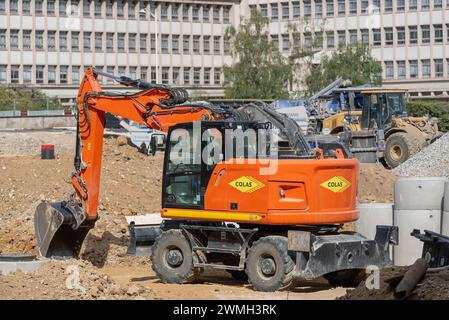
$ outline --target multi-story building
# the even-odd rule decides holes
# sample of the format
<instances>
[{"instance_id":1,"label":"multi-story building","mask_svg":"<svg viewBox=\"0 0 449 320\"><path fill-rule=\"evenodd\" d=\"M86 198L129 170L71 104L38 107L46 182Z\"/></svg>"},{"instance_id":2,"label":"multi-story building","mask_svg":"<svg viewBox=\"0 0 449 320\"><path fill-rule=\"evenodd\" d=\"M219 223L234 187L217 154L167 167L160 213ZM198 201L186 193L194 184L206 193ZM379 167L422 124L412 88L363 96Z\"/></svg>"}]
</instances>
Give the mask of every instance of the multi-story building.
<instances>
[{"instance_id":1,"label":"multi-story building","mask_svg":"<svg viewBox=\"0 0 449 320\"><path fill-rule=\"evenodd\" d=\"M188 88L197 96L222 96L223 66L233 64L229 43L224 36L228 26L238 27L243 18L248 18L256 10L271 20L269 29L272 40L286 56L290 54L293 45L316 48L315 63L319 63L320 56L331 52L340 45L361 42L371 47L373 56L380 60L383 66L384 84L409 88L412 95L437 95L449 93L449 0L299 0L295 1L279 0L160 1L80 0L0 0L0 83L22 84L39 88L52 95L57 95L66 101L74 96L85 67L91 64L109 73L125 74L148 81L165 83ZM107 89L117 86L105 78L102 83ZM302 29L292 31L291 24L301 25Z\"/></svg>"}]
</instances>

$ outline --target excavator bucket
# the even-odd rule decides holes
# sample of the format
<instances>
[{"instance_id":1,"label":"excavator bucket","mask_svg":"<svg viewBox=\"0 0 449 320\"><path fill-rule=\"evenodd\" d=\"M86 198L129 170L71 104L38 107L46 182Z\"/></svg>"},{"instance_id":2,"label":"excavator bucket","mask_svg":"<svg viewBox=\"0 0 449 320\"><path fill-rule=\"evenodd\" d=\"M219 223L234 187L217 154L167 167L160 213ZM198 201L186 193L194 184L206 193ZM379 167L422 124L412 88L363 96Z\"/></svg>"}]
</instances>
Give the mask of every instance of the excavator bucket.
<instances>
[{"instance_id":1,"label":"excavator bucket","mask_svg":"<svg viewBox=\"0 0 449 320\"><path fill-rule=\"evenodd\" d=\"M83 241L91 227L81 226L76 229L72 229L73 215L68 210L64 208L61 202L42 202L37 206L34 217L35 233L37 243L39 252L43 257L64 258L78 257Z\"/></svg>"}]
</instances>

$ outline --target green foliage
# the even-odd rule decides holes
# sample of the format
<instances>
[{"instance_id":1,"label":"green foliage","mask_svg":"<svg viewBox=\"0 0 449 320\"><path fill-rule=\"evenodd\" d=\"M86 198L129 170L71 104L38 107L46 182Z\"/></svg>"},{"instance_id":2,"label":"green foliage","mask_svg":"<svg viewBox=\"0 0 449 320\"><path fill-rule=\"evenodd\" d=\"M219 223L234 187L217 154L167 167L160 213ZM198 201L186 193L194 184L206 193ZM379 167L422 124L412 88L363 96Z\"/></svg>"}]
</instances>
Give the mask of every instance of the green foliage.
<instances>
[{"instance_id":1,"label":"green foliage","mask_svg":"<svg viewBox=\"0 0 449 320\"><path fill-rule=\"evenodd\" d=\"M439 124L438 124L440 131L449 131L449 101L445 100L412 100L407 103L407 111L409 115L414 116L419 116L428 115L439 119Z\"/></svg>"},{"instance_id":2,"label":"green foliage","mask_svg":"<svg viewBox=\"0 0 449 320\"><path fill-rule=\"evenodd\" d=\"M24 87L16 86L0 86L0 110L15 110L19 111L24 110L40 110L53 109L62 109L65 108L61 105L56 97L52 98L34 89L28 89Z\"/></svg>"},{"instance_id":3,"label":"green foliage","mask_svg":"<svg viewBox=\"0 0 449 320\"><path fill-rule=\"evenodd\" d=\"M230 41L233 56L238 58L238 62L231 66L225 66L224 70L225 80L224 84L225 90L225 97L232 99L277 99L288 98L288 88L287 84L292 72L292 67L279 51L270 41L268 30L268 20L263 18L258 11L252 18L242 23L237 31L234 27L227 28L226 35Z\"/></svg>"},{"instance_id":4,"label":"green foliage","mask_svg":"<svg viewBox=\"0 0 449 320\"><path fill-rule=\"evenodd\" d=\"M307 87L308 94L312 95L328 85L333 81L339 77L350 79L354 86L361 85L368 83L375 85L379 85L383 82L381 76L382 70L381 64L371 56L369 47L359 44L358 45L342 47L335 51L330 58L326 56L322 58L320 65L311 65L309 69L309 74L305 79L305 83Z\"/></svg>"}]
</instances>

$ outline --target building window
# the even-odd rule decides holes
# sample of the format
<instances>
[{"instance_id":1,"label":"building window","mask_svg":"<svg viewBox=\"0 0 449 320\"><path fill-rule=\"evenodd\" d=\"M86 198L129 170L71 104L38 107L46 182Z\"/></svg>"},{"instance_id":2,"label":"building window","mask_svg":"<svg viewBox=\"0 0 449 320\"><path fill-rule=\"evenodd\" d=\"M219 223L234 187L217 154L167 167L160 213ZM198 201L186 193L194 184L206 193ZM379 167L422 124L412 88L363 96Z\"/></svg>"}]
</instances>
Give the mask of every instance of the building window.
<instances>
[{"instance_id":1,"label":"building window","mask_svg":"<svg viewBox=\"0 0 449 320\"><path fill-rule=\"evenodd\" d=\"M338 15L343 16L346 14L346 0L338 0Z\"/></svg>"},{"instance_id":2,"label":"building window","mask_svg":"<svg viewBox=\"0 0 449 320\"><path fill-rule=\"evenodd\" d=\"M180 68L178 67L173 67L172 70L172 83L176 85L180 84L179 73L180 75Z\"/></svg>"},{"instance_id":3,"label":"building window","mask_svg":"<svg viewBox=\"0 0 449 320\"><path fill-rule=\"evenodd\" d=\"M266 19L267 17L268 19L268 8L266 4L261 4L260 7L261 16ZM214 17L215 15L215 6L214 8Z\"/></svg>"},{"instance_id":4,"label":"building window","mask_svg":"<svg viewBox=\"0 0 449 320\"><path fill-rule=\"evenodd\" d=\"M230 23L230 10L231 10L229 6L224 6L223 9L223 23L227 24Z\"/></svg>"},{"instance_id":5,"label":"building window","mask_svg":"<svg viewBox=\"0 0 449 320\"><path fill-rule=\"evenodd\" d=\"M36 72L35 74L36 78L36 82L37 84L41 84L44 83L44 78L45 66L39 65L38 65L36 67Z\"/></svg>"},{"instance_id":6,"label":"building window","mask_svg":"<svg viewBox=\"0 0 449 320\"><path fill-rule=\"evenodd\" d=\"M47 0L47 15L51 16L55 15L55 1L53 0Z\"/></svg>"},{"instance_id":7,"label":"building window","mask_svg":"<svg viewBox=\"0 0 449 320\"><path fill-rule=\"evenodd\" d=\"M350 14L357 14L358 9L357 6L357 0L350 0L349 5L350 9L349 7Z\"/></svg>"},{"instance_id":8,"label":"building window","mask_svg":"<svg viewBox=\"0 0 449 320\"><path fill-rule=\"evenodd\" d=\"M190 74L191 72L189 67L184 67L183 73L184 83L185 84L190 84Z\"/></svg>"},{"instance_id":9,"label":"building window","mask_svg":"<svg viewBox=\"0 0 449 320\"><path fill-rule=\"evenodd\" d=\"M381 46L382 43L381 38L381 29L373 29L373 45L376 46Z\"/></svg>"},{"instance_id":10,"label":"building window","mask_svg":"<svg viewBox=\"0 0 449 320\"><path fill-rule=\"evenodd\" d=\"M326 33L327 41L327 48L334 48L335 46L334 32L332 31L330 31Z\"/></svg>"},{"instance_id":11,"label":"building window","mask_svg":"<svg viewBox=\"0 0 449 320\"><path fill-rule=\"evenodd\" d=\"M71 80L72 84L76 84L80 83L80 67L78 66L72 66Z\"/></svg>"},{"instance_id":12,"label":"building window","mask_svg":"<svg viewBox=\"0 0 449 320\"><path fill-rule=\"evenodd\" d=\"M116 3L117 17L121 18L124 17L124 8L125 4L124 1L117 1ZM120 68L119 69L120 71Z\"/></svg>"},{"instance_id":13,"label":"building window","mask_svg":"<svg viewBox=\"0 0 449 320\"><path fill-rule=\"evenodd\" d=\"M19 83L19 78L20 66L18 65L13 65L12 64L10 73L11 79L11 83Z\"/></svg>"},{"instance_id":14,"label":"building window","mask_svg":"<svg viewBox=\"0 0 449 320\"><path fill-rule=\"evenodd\" d=\"M385 61L385 67L386 79L393 79L394 77L394 69L393 62L391 61Z\"/></svg>"},{"instance_id":15,"label":"building window","mask_svg":"<svg viewBox=\"0 0 449 320\"><path fill-rule=\"evenodd\" d=\"M199 5L193 5L192 10L192 19L194 22L199 21Z\"/></svg>"},{"instance_id":16,"label":"building window","mask_svg":"<svg viewBox=\"0 0 449 320\"><path fill-rule=\"evenodd\" d=\"M393 28L384 28L385 34L385 45L393 45Z\"/></svg>"},{"instance_id":17,"label":"building window","mask_svg":"<svg viewBox=\"0 0 449 320\"><path fill-rule=\"evenodd\" d=\"M106 49L108 52L112 52L114 49L114 33L107 33L106 36Z\"/></svg>"},{"instance_id":18,"label":"building window","mask_svg":"<svg viewBox=\"0 0 449 320\"><path fill-rule=\"evenodd\" d=\"M204 68L203 79L205 85L210 84L210 78L211 68Z\"/></svg>"},{"instance_id":19,"label":"building window","mask_svg":"<svg viewBox=\"0 0 449 320\"><path fill-rule=\"evenodd\" d=\"M13 49L18 49L19 47L19 30L10 30L10 48Z\"/></svg>"},{"instance_id":20,"label":"building window","mask_svg":"<svg viewBox=\"0 0 449 320\"><path fill-rule=\"evenodd\" d=\"M131 19L135 19L136 17L136 9L137 3L136 5L135 1L128 1L128 18Z\"/></svg>"},{"instance_id":21,"label":"building window","mask_svg":"<svg viewBox=\"0 0 449 320\"><path fill-rule=\"evenodd\" d=\"M398 77L400 79L405 79L406 77L406 65L405 61L397 61Z\"/></svg>"},{"instance_id":22,"label":"building window","mask_svg":"<svg viewBox=\"0 0 449 320\"><path fill-rule=\"evenodd\" d=\"M352 45L356 45L358 41L358 39L357 30L349 30L349 36L350 44Z\"/></svg>"},{"instance_id":23,"label":"building window","mask_svg":"<svg viewBox=\"0 0 449 320\"><path fill-rule=\"evenodd\" d=\"M409 62L410 74L410 78L417 78L419 73L418 66L418 61L416 60L410 60Z\"/></svg>"},{"instance_id":24,"label":"building window","mask_svg":"<svg viewBox=\"0 0 449 320\"><path fill-rule=\"evenodd\" d=\"M221 37L219 36L214 36L214 54L219 55L221 54Z\"/></svg>"},{"instance_id":25,"label":"building window","mask_svg":"<svg viewBox=\"0 0 449 320\"><path fill-rule=\"evenodd\" d=\"M409 0L409 11L416 11L417 9L417 0Z\"/></svg>"},{"instance_id":26,"label":"building window","mask_svg":"<svg viewBox=\"0 0 449 320\"><path fill-rule=\"evenodd\" d=\"M368 14L369 12L369 0L362 0L361 3L361 13L364 14Z\"/></svg>"},{"instance_id":27,"label":"building window","mask_svg":"<svg viewBox=\"0 0 449 320\"><path fill-rule=\"evenodd\" d=\"M59 15L62 16L66 16L67 14L67 2L69 1L65 0L59 0Z\"/></svg>"},{"instance_id":28,"label":"building window","mask_svg":"<svg viewBox=\"0 0 449 320\"><path fill-rule=\"evenodd\" d=\"M0 12L2 13L6 12L6 0L0 0ZM1 69L4 66L0 66Z\"/></svg>"},{"instance_id":29,"label":"building window","mask_svg":"<svg viewBox=\"0 0 449 320\"><path fill-rule=\"evenodd\" d=\"M66 84L68 81L68 66L60 66L60 78L59 83L64 84Z\"/></svg>"},{"instance_id":30,"label":"building window","mask_svg":"<svg viewBox=\"0 0 449 320\"><path fill-rule=\"evenodd\" d=\"M434 60L435 72L435 76L436 78L440 78L443 77L444 74L443 59L436 59Z\"/></svg>"},{"instance_id":31,"label":"building window","mask_svg":"<svg viewBox=\"0 0 449 320\"><path fill-rule=\"evenodd\" d=\"M284 34L283 36L282 34L282 49L284 52L288 52L290 49L290 41L289 36L288 34Z\"/></svg>"},{"instance_id":32,"label":"building window","mask_svg":"<svg viewBox=\"0 0 449 320\"><path fill-rule=\"evenodd\" d=\"M164 53L168 53L169 51L168 43L169 41L169 35L167 34L163 34L161 38L161 52Z\"/></svg>"},{"instance_id":33,"label":"building window","mask_svg":"<svg viewBox=\"0 0 449 320\"><path fill-rule=\"evenodd\" d=\"M153 66L151 68L150 78L151 77L150 81L155 82L157 81L157 73L156 68L157 67Z\"/></svg>"},{"instance_id":34,"label":"building window","mask_svg":"<svg viewBox=\"0 0 449 320\"><path fill-rule=\"evenodd\" d=\"M7 66L5 65L0 65L0 83L6 83L7 81Z\"/></svg>"},{"instance_id":35,"label":"building window","mask_svg":"<svg viewBox=\"0 0 449 320\"><path fill-rule=\"evenodd\" d=\"M155 34L151 34L150 37L150 47L151 53L155 53L156 51L156 36Z\"/></svg>"},{"instance_id":36,"label":"building window","mask_svg":"<svg viewBox=\"0 0 449 320\"><path fill-rule=\"evenodd\" d=\"M31 47L31 30L23 30L23 49L30 49Z\"/></svg>"},{"instance_id":37,"label":"building window","mask_svg":"<svg viewBox=\"0 0 449 320\"><path fill-rule=\"evenodd\" d=\"M194 37L193 35L193 52L197 54L200 53L200 37L199 35L195 35Z\"/></svg>"},{"instance_id":38,"label":"building window","mask_svg":"<svg viewBox=\"0 0 449 320\"><path fill-rule=\"evenodd\" d=\"M421 9L424 10L429 10L430 6L429 0L421 0Z\"/></svg>"},{"instance_id":39,"label":"building window","mask_svg":"<svg viewBox=\"0 0 449 320\"><path fill-rule=\"evenodd\" d=\"M437 9L443 8L442 7L442 0L434 0L434 8Z\"/></svg>"},{"instance_id":40,"label":"building window","mask_svg":"<svg viewBox=\"0 0 449 320\"><path fill-rule=\"evenodd\" d=\"M218 6L214 6L213 9L213 21L216 23L220 23L220 7ZM267 13L268 15L268 12Z\"/></svg>"},{"instance_id":41,"label":"building window","mask_svg":"<svg viewBox=\"0 0 449 320\"><path fill-rule=\"evenodd\" d=\"M224 53L225 55L229 55L230 53L231 48L230 47L230 43L228 38L224 38L223 41L224 49Z\"/></svg>"},{"instance_id":42,"label":"building window","mask_svg":"<svg viewBox=\"0 0 449 320\"><path fill-rule=\"evenodd\" d=\"M179 52L179 35L172 35L172 53L174 54L178 54Z\"/></svg>"},{"instance_id":43,"label":"building window","mask_svg":"<svg viewBox=\"0 0 449 320\"><path fill-rule=\"evenodd\" d=\"M362 29L361 31L361 35L362 43L365 45L369 45L369 40L370 42L369 35L369 29Z\"/></svg>"},{"instance_id":44,"label":"building window","mask_svg":"<svg viewBox=\"0 0 449 320\"><path fill-rule=\"evenodd\" d=\"M274 48L277 50L279 49L279 36L277 35L271 35L271 42Z\"/></svg>"},{"instance_id":45,"label":"building window","mask_svg":"<svg viewBox=\"0 0 449 320\"><path fill-rule=\"evenodd\" d=\"M179 19L179 4L173 3L171 9L171 17L172 21L178 21Z\"/></svg>"},{"instance_id":46,"label":"building window","mask_svg":"<svg viewBox=\"0 0 449 320\"><path fill-rule=\"evenodd\" d=\"M4 29L0 30L0 49L6 49L6 31L7 30Z\"/></svg>"},{"instance_id":47,"label":"building window","mask_svg":"<svg viewBox=\"0 0 449 320\"><path fill-rule=\"evenodd\" d=\"M103 37L103 33L99 32L95 32L95 48L97 51L101 51L102 49Z\"/></svg>"},{"instance_id":48,"label":"building window","mask_svg":"<svg viewBox=\"0 0 449 320\"><path fill-rule=\"evenodd\" d=\"M147 79L147 74L148 70L147 67L143 66L141 66L140 69L140 79L144 81L148 80Z\"/></svg>"},{"instance_id":49,"label":"building window","mask_svg":"<svg viewBox=\"0 0 449 320\"><path fill-rule=\"evenodd\" d=\"M48 66L48 82L49 84L53 84L56 83L56 66Z\"/></svg>"},{"instance_id":50,"label":"building window","mask_svg":"<svg viewBox=\"0 0 449 320\"><path fill-rule=\"evenodd\" d=\"M272 3L271 6L271 20L273 21L277 21L279 16L278 3Z\"/></svg>"},{"instance_id":51,"label":"building window","mask_svg":"<svg viewBox=\"0 0 449 320\"><path fill-rule=\"evenodd\" d=\"M147 52L147 34L140 34L139 36L140 48L140 52L144 53Z\"/></svg>"},{"instance_id":52,"label":"building window","mask_svg":"<svg viewBox=\"0 0 449 320\"><path fill-rule=\"evenodd\" d=\"M42 15L43 13L43 4L42 0L36 0L35 3L35 5L34 10L36 15Z\"/></svg>"},{"instance_id":53,"label":"building window","mask_svg":"<svg viewBox=\"0 0 449 320\"><path fill-rule=\"evenodd\" d=\"M10 13L18 13L18 0L10 0Z\"/></svg>"},{"instance_id":54,"label":"building window","mask_svg":"<svg viewBox=\"0 0 449 320\"><path fill-rule=\"evenodd\" d=\"M31 1L29 0L23 0L22 3L22 13L27 15L30 14L31 10Z\"/></svg>"},{"instance_id":55,"label":"building window","mask_svg":"<svg viewBox=\"0 0 449 320\"><path fill-rule=\"evenodd\" d=\"M44 44L44 31L38 30L39 31L35 31L35 45L36 49L41 50L43 50Z\"/></svg>"},{"instance_id":56,"label":"building window","mask_svg":"<svg viewBox=\"0 0 449 320\"><path fill-rule=\"evenodd\" d=\"M390 13L393 12L393 0L385 0L385 5L384 10L386 13Z\"/></svg>"},{"instance_id":57,"label":"building window","mask_svg":"<svg viewBox=\"0 0 449 320\"><path fill-rule=\"evenodd\" d=\"M397 44L400 45L405 45L406 42L405 27L397 27Z\"/></svg>"},{"instance_id":58,"label":"building window","mask_svg":"<svg viewBox=\"0 0 449 320\"><path fill-rule=\"evenodd\" d=\"M25 65L23 68L23 82L26 83L31 83L32 79L32 66L30 65Z\"/></svg>"},{"instance_id":59,"label":"building window","mask_svg":"<svg viewBox=\"0 0 449 320\"><path fill-rule=\"evenodd\" d=\"M381 6L381 0L373 0L373 9L376 11L380 12Z\"/></svg>"},{"instance_id":60,"label":"building window","mask_svg":"<svg viewBox=\"0 0 449 320\"><path fill-rule=\"evenodd\" d=\"M90 51L91 49L91 32L84 32L83 35L83 47L85 51Z\"/></svg>"},{"instance_id":61,"label":"building window","mask_svg":"<svg viewBox=\"0 0 449 320\"><path fill-rule=\"evenodd\" d=\"M60 50L65 51L68 49L67 40L67 32L60 31L59 34L59 46Z\"/></svg>"},{"instance_id":62,"label":"building window","mask_svg":"<svg viewBox=\"0 0 449 320\"><path fill-rule=\"evenodd\" d=\"M71 47L73 51L78 51L79 49L79 32L73 32L72 30L71 35Z\"/></svg>"},{"instance_id":63,"label":"building window","mask_svg":"<svg viewBox=\"0 0 449 320\"><path fill-rule=\"evenodd\" d=\"M101 17L102 15L102 1L94 1L94 15L97 17Z\"/></svg>"},{"instance_id":64,"label":"building window","mask_svg":"<svg viewBox=\"0 0 449 320\"><path fill-rule=\"evenodd\" d=\"M334 1L332 0L326 0L326 16L334 16Z\"/></svg>"},{"instance_id":65,"label":"building window","mask_svg":"<svg viewBox=\"0 0 449 320\"><path fill-rule=\"evenodd\" d=\"M206 5L205 4L202 8L203 22L210 22L210 6Z\"/></svg>"},{"instance_id":66,"label":"building window","mask_svg":"<svg viewBox=\"0 0 449 320\"><path fill-rule=\"evenodd\" d=\"M210 54L210 36L203 36L203 53L206 54Z\"/></svg>"},{"instance_id":67,"label":"building window","mask_svg":"<svg viewBox=\"0 0 449 320\"><path fill-rule=\"evenodd\" d=\"M135 33L132 33L128 34L128 48L130 52L135 52L136 50L136 35Z\"/></svg>"},{"instance_id":68,"label":"building window","mask_svg":"<svg viewBox=\"0 0 449 320\"><path fill-rule=\"evenodd\" d=\"M219 85L221 82L221 69L219 68L214 68L214 84Z\"/></svg>"},{"instance_id":69,"label":"building window","mask_svg":"<svg viewBox=\"0 0 449 320\"><path fill-rule=\"evenodd\" d=\"M321 17L323 13L323 7L322 0L316 0L315 3L315 16L317 17Z\"/></svg>"},{"instance_id":70,"label":"building window","mask_svg":"<svg viewBox=\"0 0 449 320\"><path fill-rule=\"evenodd\" d=\"M190 36L188 35L183 35L183 52L185 53L189 53L190 51Z\"/></svg>"},{"instance_id":71,"label":"building window","mask_svg":"<svg viewBox=\"0 0 449 320\"><path fill-rule=\"evenodd\" d=\"M107 73L112 74L116 73L115 72L115 67L113 66L107 66L106 71L107 69ZM112 84L114 83L114 80L113 79L108 77L106 80L107 83Z\"/></svg>"},{"instance_id":72,"label":"building window","mask_svg":"<svg viewBox=\"0 0 449 320\"><path fill-rule=\"evenodd\" d=\"M422 67L422 77L425 78L430 78L431 74L431 64L429 59L426 59L421 61Z\"/></svg>"},{"instance_id":73,"label":"building window","mask_svg":"<svg viewBox=\"0 0 449 320\"><path fill-rule=\"evenodd\" d=\"M170 68L168 67L162 67L162 83L164 84L168 84L169 82L169 74Z\"/></svg>"},{"instance_id":74,"label":"building window","mask_svg":"<svg viewBox=\"0 0 449 320\"><path fill-rule=\"evenodd\" d=\"M423 25L422 27L421 25L422 35L422 42L423 44L427 44L430 43L430 26L428 25Z\"/></svg>"},{"instance_id":75,"label":"building window","mask_svg":"<svg viewBox=\"0 0 449 320\"><path fill-rule=\"evenodd\" d=\"M311 2L309 1L304 1L304 16L309 17L312 15L312 11Z\"/></svg>"},{"instance_id":76,"label":"building window","mask_svg":"<svg viewBox=\"0 0 449 320\"><path fill-rule=\"evenodd\" d=\"M397 10L398 12L402 12L405 11L405 0L397 0Z\"/></svg>"},{"instance_id":77,"label":"building window","mask_svg":"<svg viewBox=\"0 0 449 320\"><path fill-rule=\"evenodd\" d=\"M194 70L194 76L193 74L194 80L194 84L196 85L200 84L201 80L201 68L199 67L195 67Z\"/></svg>"},{"instance_id":78,"label":"building window","mask_svg":"<svg viewBox=\"0 0 449 320\"><path fill-rule=\"evenodd\" d=\"M118 33L117 36L117 47L118 51L122 51L121 52L125 51L125 33Z\"/></svg>"},{"instance_id":79,"label":"building window","mask_svg":"<svg viewBox=\"0 0 449 320\"><path fill-rule=\"evenodd\" d=\"M300 16L300 2L298 1L296 1L292 3L293 13L293 18L299 18Z\"/></svg>"},{"instance_id":80,"label":"building window","mask_svg":"<svg viewBox=\"0 0 449 320\"><path fill-rule=\"evenodd\" d=\"M432 26L434 27L435 41L434 39L435 43L442 43L443 41L443 26L440 24Z\"/></svg>"},{"instance_id":81,"label":"building window","mask_svg":"<svg viewBox=\"0 0 449 320\"><path fill-rule=\"evenodd\" d=\"M110 0L106 2L106 17L113 17L113 0Z\"/></svg>"},{"instance_id":82,"label":"building window","mask_svg":"<svg viewBox=\"0 0 449 320\"><path fill-rule=\"evenodd\" d=\"M182 10L183 16L183 21L189 21L189 12L190 6L187 4L183 4Z\"/></svg>"},{"instance_id":83,"label":"building window","mask_svg":"<svg viewBox=\"0 0 449 320\"><path fill-rule=\"evenodd\" d=\"M124 66L119 66L118 69L118 76L126 76L126 67Z\"/></svg>"},{"instance_id":84,"label":"building window","mask_svg":"<svg viewBox=\"0 0 449 320\"><path fill-rule=\"evenodd\" d=\"M162 21L166 21L168 20L169 4L165 2L162 2L160 8L160 18Z\"/></svg>"},{"instance_id":85,"label":"building window","mask_svg":"<svg viewBox=\"0 0 449 320\"><path fill-rule=\"evenodd\" d=\"M83 16L87 17L90 16L90 12L91 0L83 0Z\"/></svg>"},{"instance_id":86,"label":"building window","mask_svg":"<svg viewBox=\"0 0 449 320\"><path fill-rule=\"evenodd\" d=\"M47 46L48 50L55 50L56 46L56 32L54 31L47 31Z\"/></svg>"},{"instance_id":87,"label":"building window","mask_svg":"<svg viewBox=\"0 0 449 320\"><path fill-rule=\"evenodd\" d=\"M418 42L418 35L417 26L409 26L409 43L412 44L417 44Z\"/></svg>"},{"instance_id":88,"label":"building window","mask_svg":"<svg viewBox=\"0 0 449 320\"><path fill-rule=\"evenodd\" d=\"M289 3L283 2L285 3L281 3L282 13L282 19L285 20L289 20L290 17L289 12Z\"/></svg>"},{"instance_id":89,"label":"building window","mask_svg":"<svg viewBox=\"0 0 449 320\"><path fill-rule=\"evenodd\" d=\"M345 46L346 44L346 32L345 30L342 30L338 31L338 45L341 46Z\"/></svg>"}]
</instances>

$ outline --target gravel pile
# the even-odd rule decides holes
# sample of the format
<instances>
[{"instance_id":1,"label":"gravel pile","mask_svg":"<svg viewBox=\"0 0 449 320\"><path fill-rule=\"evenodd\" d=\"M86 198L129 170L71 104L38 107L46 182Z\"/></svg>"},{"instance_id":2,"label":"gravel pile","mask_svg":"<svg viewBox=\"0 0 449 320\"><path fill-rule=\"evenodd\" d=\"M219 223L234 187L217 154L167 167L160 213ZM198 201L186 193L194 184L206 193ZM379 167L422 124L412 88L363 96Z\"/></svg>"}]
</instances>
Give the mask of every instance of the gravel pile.
<instances>
[{"instance_id":1,"label":"gravel pile","mask_svg":"<svg viewBox=\"0 0 449 320\"><path fill-rule=\"evenodd\" d=\"M432 176L437 177L444 176L449 177L449 132L432 144L422 150L410 159L393 170L401 176Z\"/></svg>"}]
</instances>

